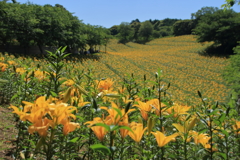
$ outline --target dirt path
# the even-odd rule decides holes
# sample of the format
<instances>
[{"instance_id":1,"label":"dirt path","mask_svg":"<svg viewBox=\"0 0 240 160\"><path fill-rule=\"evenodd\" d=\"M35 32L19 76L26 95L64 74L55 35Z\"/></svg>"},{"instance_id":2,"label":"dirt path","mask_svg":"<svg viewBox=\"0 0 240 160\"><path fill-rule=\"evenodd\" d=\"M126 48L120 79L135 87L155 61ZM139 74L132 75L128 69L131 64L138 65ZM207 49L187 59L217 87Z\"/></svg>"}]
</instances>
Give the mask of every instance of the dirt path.
<instances>
[{"instance_id":1,"label":"dirt path","mask_svg":"<svg viewBox=\"0 0 240 160\"><path fill-rule=\"evenodd\" d=\"M11 110L6 107L4 107L0 106L0 159L8 160L12 160L14 158L11 158L11 152L14 147L12 142L16 139L17 131L17 130L15 127L14 117Z\"/></svg>"}]
</instances>

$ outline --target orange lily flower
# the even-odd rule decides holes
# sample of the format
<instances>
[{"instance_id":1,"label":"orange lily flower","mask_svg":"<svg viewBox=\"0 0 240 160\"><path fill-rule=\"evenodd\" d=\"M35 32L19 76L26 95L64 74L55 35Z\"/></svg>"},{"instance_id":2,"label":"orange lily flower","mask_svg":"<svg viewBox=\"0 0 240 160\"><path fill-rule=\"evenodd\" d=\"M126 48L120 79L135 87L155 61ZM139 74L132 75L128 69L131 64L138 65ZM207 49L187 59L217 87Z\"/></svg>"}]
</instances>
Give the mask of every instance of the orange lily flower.
<instances>
[{"instance_id":1,"label":"orange lily flower","mask_svg":"<svg viewBox=\"0 0 240 160\"><path fill-rule=\"evenodd\" d=\"M131 128L133 132L129 132L128 134L135 142L139 143L142 138L142 137L144 133L147 128L146 126L143 130L143 124L141 123L132 122L130 125L130 129Z\"/></svg>"},{"instance_id":2,"label":"orange lily flower","mask_svg":"<svg viewBox=\"0 0 240 160\"><path fill-rule=\"evenodd\" d=\"M240 121L236 121L234 125L232 127L236 134L240 134L240 131L237 132L238 129L239 131L240 127Z\"/></svg>"},{"instance_id":3,"label":"orange lily flower","mask_svg":"<svg viewBox=\"0 0 240 160\"><path fill-rule=\"evenodd\" d=\"M103 90L111 90L111 88L114 82L112 82L114 81L109 78L107 78L107 79L99 81L96 81L98 85L97 87L101 93Z\"/></svg>"},{"instance_id":4,"label":"orange lily flower","mask_svg":"<svg viewBox=\"0 0 240 160\"><path fill-rule=\"evenodd\" d=\"M106 110L109 114L106 118L106 122L110 125L114 124L115 125L119 123L120 121L124 121L124 119L126 119L127 114L135 110L136 109L129 109L127 113L125 113L125 109L121 109L113 102L111 102L111 108L105 107L99 107L102 109ZM119 115L119 113L115 110L119 110L121 113L121 115Z\"/></svg>"},{"instance_id":5,"label":"orange lily flower","mask_svg":"<svg viewBox=\"0 0 240 160\"><path fill-rule=\"evenodd\" d=\"M208 134L204 134L204 133L199 134L195 131L192 131L191 133L194 139L195 144L200 144L198 143L202 144L205 148L210 148L210 144L208 144L208 143L211 138L211 137L208 136Z\"/></svg>"},{"instance_id":6,"label":"orange lily flower","mask_svg":"<svg viewBox=\"0 0 240 160\"><path fill-rule=\"evenodd\" d=\"M158 115L160 115L160 109L161 110L160 107L159 103L159 99L152 99L149 101L148 102L151 106L153 109L154 110L155 110L156 115L160 116ZM163 103L161 103L161 108L165 107L167 106ZM164 110L161 111L162 113Z\"/></svg>"},{"instance_id":7,"label":"orange lily flower","mask_svg":"<svg viewBox=\"0 0 240 160\"><path fill-rule=\"evenodd\" d=\"M128 116L126 114L126 118L123 119L123 121L119 122L119 125L122 126L126 126L130 127L128 120ZM122 139L123 139L128 135L129 131L130 130L124 129L120 129L120 134Z\"/></svg>"},{"instance_id":8,"label":"orange lily flower","mask_svg":"<svg viewBox=\"0 0 240 160\"><path fill-rule=\"evenodd\" d=\"M16 73L22 74L26 72L27 71L23 68L16 68Z\"/></svg>"},{"instance_id":9,"label":"orange lily flower","mask_svg":"<svg viewBox=\"0 0 240 160\"><path fill-rule=\"evenodd\" d=\"M184 122L184 125L182 125L174 123L173 126L177 128L176 129L180 132L179 133L182 137L185 141L186 139L184 138L188 138L187 141L190 141L191 138L189 132L190 134L190 132L193 128L195 125L197 121L197 119L198 118L194 117L192 118L191 118ZM187 133L187 137L186 135Z\"/></svg>"},{"instance_id":10,"label":"orange lily flower","mask_svg":"<svg viewBox=\"0 0 240 160\"><path fill-rule=\"evenodd\" d=\"M90 121L84 123L86 124L91 124L87 127L91 127L91 128L97 137L100 141L103 141L105 136L107 133L106 129L104 127L100 126L91 126L98 123L104 123L100 117L96 117L96 119L95 117L93 121Z\"/></svg>"},{"instance_id":11,"label":"orange lily flower","mask_svg":"<svg viewBox=\"0 0 240 160\"><path fill-rule=\"evenodd\" d=\"M169 136L165 136L162 132L158 131L154 132L151 132L155 137L157 141L159 147L162 147L169 143L170 141L175 140L175 136L176 137L180 134L175 133L175 134Z\"/></svg>"},{"instance_id":12,"label":"orange lily flower","mask_svg":"<svg viewBox=\"0 0 240 160\"><path fill-rule=\"evenodd\" d=\"M34 72L34 76L39 80L43 80L47 78L47 73L43 71L37 70L35 71ZM31 75L31 72L30 73Z\"/></svg>"},{"instance_id":13,"label":"orange lily flower","mask_svg":"<svg viewBox=\"0 0 240 160\"><path fill-rule=\"evenodd\" d=\"M49 121L49 119L45 117L43 120L37 121L37 123L32 124L34 125L29 126L28 131L31 135L32 134L35 132L39 132L37 133L42 137L46 137L47 135L47 131L50 125L51 121L50 119Z\"/></svg>"},{"instance_id":14,"label":"orange lily flower","mask_svg":"<svg viewBox=\"0 0 240 160\"><path fill-rule=\"evenodd\" d=\"M76 107L70 106L69 107L66 103L62 103L61 100L60 100L55 103L51 102L55 99L51 98L50 97L47 101L44 96L40 96L42 97L37 98L35 102L33 103L28 102L24 101L23 102L25 105L23 110L18 110L20 109L12 105L11 107L14 111L12 112L19 115L21 120L26 121L26 120L32 123L32 124L28 129L28 130L31 135L34 131L38 132L40 136L45 136L47 135L47 131L49 127L55 128L55 126L59 124L66 125L63 130L65 135L66 134L72 131L77 127L78 127L78 124L77 124L70 122L70 118L76 119L75 115L71 113L76 110ZM49 120L46 116L47 116L51 117L50 118Z\"/></svg>"},{"instance_id":15,"label":"orange lily flower","mask_svg":"<svg viewBox=\"0 0 240 160\"><path fill-rule=\"evenodd\" d=\"M64 85L69 86L69 87L74 85L75 83L73 80L69 79L63 83Z\"/></svg>"},{"instance_id":16,"label":"orange lily flower","mask_svg":"<svg viewBox=\"0 0 240 160\"><path fill-rule=\"evenodd\" d=\"M179 115L188 114L187 112L191 107L179 105L177 104L173 104L175 105L171 107L166 110L167 113L170 114L174 113L174 117L178 117Z\"/></svg>"},{"instance_id":17,"label":"orange lily flower","mask_svg":"<svg viewBox=\"0 0 240 160\"><path fill-rule=\"evenodd\" d=\"M0 67L2 72L4 72L6 69L8 65L4 63L1 63L0 61Z\"/></svg>"},{"instance_id":18,"label":"orange lily flower","mask_svg":"<svg viewBox=\"0 0 240 160\"><path fill-rule=\"evenodd\" d=\"M63 134L66 135L73 131L77 128L81 128L80 127L79 123L70 122L67 120L64 124L63 130Z\"/></svg>"},{"instance_id":19,"label":"orange lily flower","mask_svg":"<svg viewBox=\"0 0 240 160\"><path fill-rule=\"evenodd\" d=\"M132 105L138 107L141 113L142 117L146 120L148 119L148 112L150 112L152 108L151 104L150 106L151 102L151 101L146 102L146 103L139 101L138 100L138 105Z\"/></svg>"}]
</instances>

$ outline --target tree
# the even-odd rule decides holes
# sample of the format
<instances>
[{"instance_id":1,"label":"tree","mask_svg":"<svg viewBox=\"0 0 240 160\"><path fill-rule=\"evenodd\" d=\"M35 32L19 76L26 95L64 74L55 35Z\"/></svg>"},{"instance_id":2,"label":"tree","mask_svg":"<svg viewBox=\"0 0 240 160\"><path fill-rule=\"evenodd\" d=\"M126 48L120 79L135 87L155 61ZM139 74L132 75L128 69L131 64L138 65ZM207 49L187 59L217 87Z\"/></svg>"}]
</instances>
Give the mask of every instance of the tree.
<instances>
[{"instance_id":1,"label":"tree","mask_svg":"<svg viewBox=\"0 0 240 160\"><path fill-rule=\"evenodd\" d=\"M130 24L134 31L134 33L133 37L134 41L138 41L138 35L141 24L139 20L137 18L136 20L131 22L131 24Z\"/></svg>"},{"instance_id":2,"label":"tree","mask_svg":"<svg viewBox=\"0 0 240 160\"><path fill-rule=\"evenodd\" d=\"M165 19L161 21L160 25L163 26L173 26L174 23L180 20L181 19L175 19L165 18Z\"/></svg>"},{"instance_id":3,"label":"tree","mask_svg":"<svg viewBox=\"0 0 240 160\"><path fill-rule=\"evenodd\" d=\"M87 43L90 47L90 53L95 52L97 46L104 45L106 46L108 42L110 33L109 30L101 26L95 25L97 26L93 26L89 24L87 25L86 26L86 30L85 32L87 36ZM95 51L94 49L95 47Z\"/></svg>"},{"instance_id":4,"label":"tree","mask_svg":"<svg viewBox=\"0 0 240 160\"><path fill-rule=\"evenodd\" d=\"M150 21L146 21L142 23L139 29L139 37L142 38L144 43L150 40L151 35L152 37L153 30L153 26Z\"/></svg>"},{"instance_id":5,"label":"tree","mask_svg":"<svg viewBox=\"0 0 240 160\"><path fill-rule=\"evenodd\" d=\"M215 45L220 45L226 54L227 53L231 52L233 47L237 46L237 42L240 38L240 32L239 28L240 24L240 14L235 12L232 10L225 10L227 11L221 10L217 10L217 11L211 14L207 14L201 17L195 29L193 29L194 33L198 35L197 42L213 41Z\"/></svg>"},{"instance_id":6,"label":"tree","mask_svg":"<svg viewBox=\"0 0 240 160\"><path fill-rule=\"evenodd\" d=\"M198 23L201 18L202 17L208 14L212 14L219 10L219 8L215 7L203 7L195 13L193 13L191 14L191 18L193 22L193 28L194 28L196 27Z\"/></svg>"},{"instance_id":7,"label":"tree","mask_svg":"<svg viewBox=\"0 0 240 160\"><path fill-rule=\"evenodd\" d=\"M130 24L136 23L134 22L140 23L139 19L134 19L136 20L132 20Z\"/></svg>"},{"instance_id":8,"label":"tree","mask_svg":"<svg viewBox=\"0 0 240 160\"><path fill-rule=\"evenodd\" d=\"M109 29L111 35L113 35L113 36L118 34L118 25L115 25L110 28Z\"/></svg>"},{"instance_id":9,"label":"tree","mask_svg":"<svg viewBox=\"0 0 240 160\"><path fill-rule=\"evenodd\" d=\"M12 40L15 36L12 30L13 26L14 27L10 22L11 19L10 14L12 13L8 11L12 9L10 8L13 8L13 5L5 2L6 1L1 1L0 4L0 9L1 7L0 14L0 45L6 46L5 47L5 49L7 49L7 45L9 45L10 44ZM7 11L9 12L6 12Z\"/></svg>"},{"instance_id":10,"label":"tree","mask_svg":"<svg viewBox=\"0 0 240 160\"><path fill-rule=\"evenodd\" d=\"M28 51L29 46L34 45L35 43L34 39L36 38L36 34L39 32L43 32L38 26L39 22L36 17L35 10L36 12L36 5L30 4L31 3L23 4L18 4L14 3L14 8L10 7L9 15L8 15L10 18L10 24L14 26L14 28L10 28L14 31L17 40L24 49L26 54Z\"/></svg>"},{"instance_id":11,"label":"tree","mask_svg":"<svg viewBox=\"0 0 240 160\"><path fill-rule=\"evenodd\" d=\"M173 33L175 36L186 35L190 34L192 33L192 29L194 29L195 25L194 26L194 21L192 20L182 20L175 22L173 26Z\"/></svg>"},{"instance_id":12,"label":"tree","mask_svg":"<svg viewBox=\"0 0 240 160\"><path fill-rule=\"evenodd\" d=\"M132 29L129 23L127 22L123 22L119 25L118 30L119 34L118 35L120 40L119 41L120 43L124 43L124 44L130 41L131 40L132 40L134 32L134 31L133 27Z\"/></svg>"},{"instance_id":13,"label":"tree","mask_svg":"<svg viewBox=\"0 0 240 160\"><path fill-rule=\"evenodd\" d=\"M198 20L200 20L201 17L207 14L212 14L219 10L217 7L203 7L195 13L192 13L191 15L191 19Z\"/></svg>"}]
</instances>

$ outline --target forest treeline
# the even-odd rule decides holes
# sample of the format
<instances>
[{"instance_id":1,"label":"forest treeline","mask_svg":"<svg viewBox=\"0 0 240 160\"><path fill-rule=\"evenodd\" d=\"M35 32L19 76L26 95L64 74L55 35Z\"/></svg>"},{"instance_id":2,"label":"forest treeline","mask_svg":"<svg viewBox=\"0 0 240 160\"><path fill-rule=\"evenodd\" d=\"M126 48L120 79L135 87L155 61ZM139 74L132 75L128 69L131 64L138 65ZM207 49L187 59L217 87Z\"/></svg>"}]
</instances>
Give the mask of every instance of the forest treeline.
<instances>
[{"instance_id":1,"label":"forest treeline","mask_svg":"<svg viewBox=\"0 0 240 160\"><path fill-rule=\"evenodd\" d=\"M230 9L225 10L214 7L203 7L195 13L191 13L191 19L187 19L183 20L179 19L173 19L167 18L163 20L149 20L141 22L137 19L130 22L123 22L119 25L114 25L109 29L112 35L114 35L120 39L120 42L125 43L131 41L141 43L145 43L153 39L168 36L175 36L186 35L191 34L196 35L198 43L199 42L213 41L214 43L213 48L217 48L225 54L231 54L233 47L237 46L237 41L240 40L240 14Z\"/></svg>"},{"instance_id":2,"label":"forest treeline","mask_svg":"<svg viewBox=\"0 0 240 160\"><path fill-rule=\"evenodd\" d=\"M43 46L54 46L58 47L63 46L68 46L68 52L77 53L87 51L93 52L97 50L97 46L106 45L111 38L118 38L120 43L126 43L130 41L144 44L153 39L168 36L177 36L191 34L197 35L197 42L213 41L214 45L209 50L218 48L218 50L224 53L231 53L233 48L237 45L237 41L240 40L240 14L230 9L225 10L214 7L203 7L195 13L191 13L191 19L184 19L186 20L166 18L162 20L158 20L158 19L141 22L137 19L107 28L96 25L85 24L61 5L57 4L54 6L47 4L43 6L30 3L20 4L15 0L11 3L6 0L0 1L0 45L6 48L11 45L19 45L26 49L30 46L38 46L40 51L43 52Z\"/></svg>"},{"instance_id":3,"label":"forest treeline","mask_svg":"<svg viewBox=\"0 0 240 160\"><path fill-rule=\"evenodd\" d=\"M15 2L11 3L4 1L0 1L0 45L7 47L7 46L12 45L19 45L26 49L30 46L38 46L41 52L43 52L43 46L68 46L68 51L73 52L80 50L85 51L87 44L92 51L99 45L105 45L108 40L110 35L109 30L101 26L97 26L88 24L85 24L61 5L57 4L54 6L46 4L47 5L42 6L30 3L22 4Z\"/></svg>"}]
</instances>

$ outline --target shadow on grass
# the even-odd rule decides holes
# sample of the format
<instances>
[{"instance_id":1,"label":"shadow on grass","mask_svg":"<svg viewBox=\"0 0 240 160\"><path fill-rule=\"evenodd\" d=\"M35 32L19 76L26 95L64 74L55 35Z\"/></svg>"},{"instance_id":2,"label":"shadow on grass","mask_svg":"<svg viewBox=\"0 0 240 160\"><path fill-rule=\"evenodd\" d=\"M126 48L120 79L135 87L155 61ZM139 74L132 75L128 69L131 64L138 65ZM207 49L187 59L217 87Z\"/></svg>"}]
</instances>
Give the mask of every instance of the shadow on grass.
<instances>
[{"instance_id":1,"label":"shadow on grass","mask_svg":"<svg viewBox=\"0 0 240 160\"><path fill-rule=\"evenodd\" d=\"M230 55L233 55L233 51L232 49L233 47L219 45L213 44L209 46L203 50L199 51L198 52L199 55L210 57L216 57L229 58Z\"/></svg>"}]
</instances>

